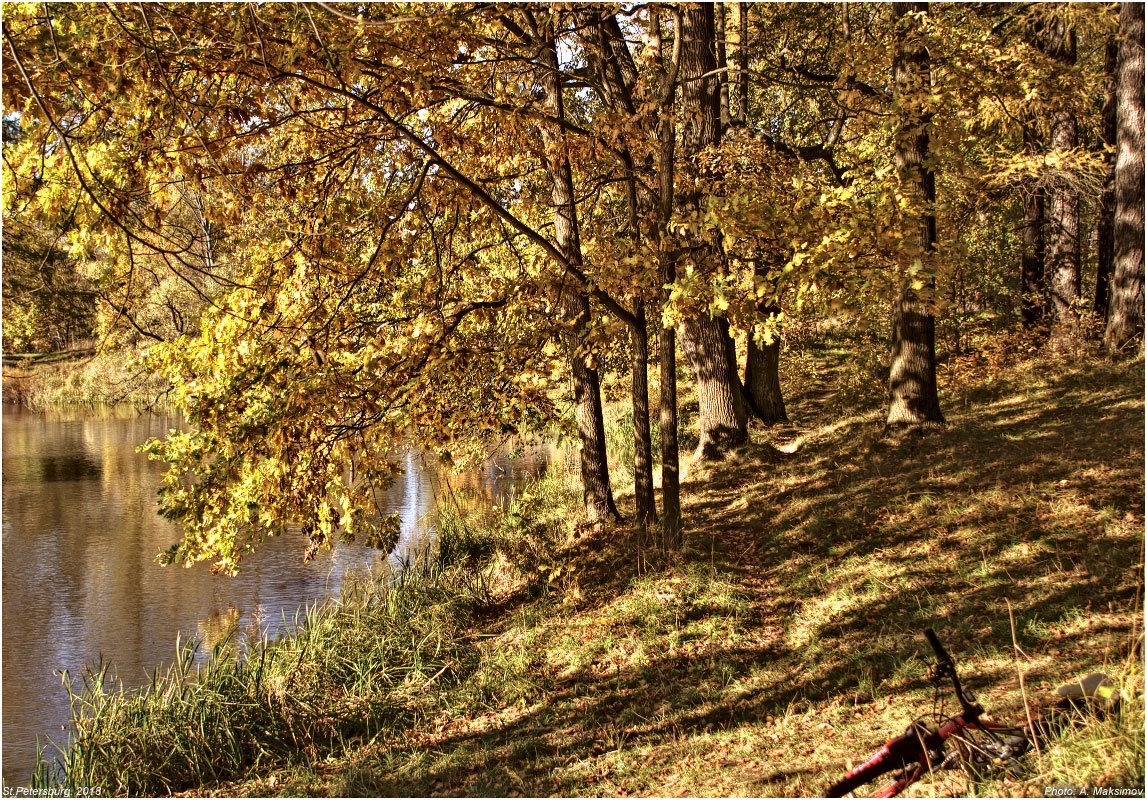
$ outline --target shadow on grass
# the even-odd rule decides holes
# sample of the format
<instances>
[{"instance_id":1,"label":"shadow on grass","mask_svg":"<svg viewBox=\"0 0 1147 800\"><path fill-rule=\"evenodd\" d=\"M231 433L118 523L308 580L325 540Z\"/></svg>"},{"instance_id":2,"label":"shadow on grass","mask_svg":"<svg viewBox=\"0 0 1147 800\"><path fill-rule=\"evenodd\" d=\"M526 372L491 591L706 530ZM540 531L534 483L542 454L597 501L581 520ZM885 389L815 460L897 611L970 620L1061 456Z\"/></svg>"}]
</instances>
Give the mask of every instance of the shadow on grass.
<instances>
[{"instance_id":1,"label":"shadow on grass","mask_svg":"<svg viewBox=\"0 0 1147 800\"><path fill-rule=\"evenodd\" d=\"M1032 374L971 389L952 399L947 428L923 439L880 441L876 415L840 426L787 458L758 442L720 466L693 477L685 492L689 547L681 562L646 574L625 536L599 533L575 554L585 598L564 607L556 596L536 602L522 633L544 618L548 626L534 639L490 645L520 649L514 695L495 690L441 710L420 732L361 749L331 785L338 794L439 795L803 794L820 790L824 781L928 708L932 691L924 679L929 654L919 631L935 626L987 706L1005 718L1021 714L1011 619L1029 690L1038 691L1127 657L1141 619L1144 452L1142 361L1128 364L1093 362L1065 374ZM706 581L734 600L705 600ZM696 593L686 602L672 594L678 584Z\"/></svg>"}]
</instances>

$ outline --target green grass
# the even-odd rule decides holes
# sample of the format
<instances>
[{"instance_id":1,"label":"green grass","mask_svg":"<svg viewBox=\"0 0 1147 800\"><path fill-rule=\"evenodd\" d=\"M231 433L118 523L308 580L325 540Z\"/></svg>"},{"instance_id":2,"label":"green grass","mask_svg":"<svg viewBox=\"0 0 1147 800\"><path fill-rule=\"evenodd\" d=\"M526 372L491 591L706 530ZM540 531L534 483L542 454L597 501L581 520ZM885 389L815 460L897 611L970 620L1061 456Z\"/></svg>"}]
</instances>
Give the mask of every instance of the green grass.
<instances>
[{"instance_id":1,"label":"green grass","mask_svg":"<svg viewBox=\"0 0 1147 800\"><path fill-rule=\"evenodd\" d=\"M1023 775L972 780L956 771L913 786L911 796L1027 793L1051 784L1143 786L1142 598L1144 442L1143 361L1046 361L987 343L972 355L950 358L940 371L947 426L924 438L884 439L880 363L846 367L846 338L792 355L795 370L807 354L818 378L787 399L794 426L776 434L800 445L793 453L777 451L771 431L755 430L752 443L719 465L693 465L683 486L687 548L679 554L649 551L641 534L628 528L584 526L575 474L556 472L517 495L508 509L482 518L456 496L442 515L437 573L428 590L395 589L414 610L387 623L371 599L338 635L309 646L284 640L280 670L303 658L313 711L275 719L270 731L308 730L293 740L247 728L227 777L199 768L183 780L195 793L232 795L755 796L815 794L933 706L923 627L936 627L966 680L995 719L1022 720L1026 702L1039 709L1061 684L1092 671L1106 671L1122 684L1127 697L1120 715L1072 727L1027 761ZM360 685L355 670L323 683L319 649L395 678L370 683L371 701L341 687ZM357 702L369 711L348 728L329 724L330 710ZM408 620L435 620L425 646L409 647ZM222 666L220 676L251 669L252 660ZM351 632L366 623L389 633L365 637ZM149 702L158 710L170 701L158 690ZM350 619L334 607L315 614ZM117 698L124 710L144 700Z\"/></svg>"},{"instance_id":2,"label":"green grass","mask_svg":"<svg viewBox=\"0 0 1147 800\"><path fill-rule=\"evenodd\" d=\"M103 668L82 674L79 685L66 678L75 720L73 745L64 752L59 770L47 760L38 765L34 786L100 787L106 795L159 795L229 779L264 765L317 759L401 722L407 724L416 718L424 689L432 680L445 685L457 680L469 658L460 626L467 618L465 596L455 591L449 570L427 560L393 581L358 581L346 589L338 602L311 606L297 622L294 635L240 645L231 639L216 647L206 666L195 665L196 646L178 646L175 662L140 691L109 687Z\"/></svg>"}]
</instances>

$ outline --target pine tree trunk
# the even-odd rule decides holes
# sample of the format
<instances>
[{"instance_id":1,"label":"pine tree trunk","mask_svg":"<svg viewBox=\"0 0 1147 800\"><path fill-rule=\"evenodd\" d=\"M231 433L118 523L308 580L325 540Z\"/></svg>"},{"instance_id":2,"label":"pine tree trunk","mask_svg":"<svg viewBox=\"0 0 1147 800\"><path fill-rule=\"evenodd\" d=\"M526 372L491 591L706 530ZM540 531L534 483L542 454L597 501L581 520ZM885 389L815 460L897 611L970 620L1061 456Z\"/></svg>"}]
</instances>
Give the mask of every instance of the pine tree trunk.
<instances>
[{"instance_id":1,"label":"pine tree trunk","mask_svg":"<svg viewBox=\"0 0 1147 800\"><path fill-rule=\"evenodd\" d=\"M1124 350L1143 336L1144 326L1144 7L1142 3L1126 2L1121 4L1119 53L1117 72L1117 149L1115 171L1114 275L1105 341L1105 348L1112 353Z\"/></svg>"},{"instance_id":2,"label":"pine tree trunk","mask_svg":"<svg viewBox=\"0 0 1147 800\"><path fill-rule=\"evenodd\" d=\"M580 456L584 498L589 522L620 519L613 499L609 475L598 371L587 363L590 356L585 342L590 320L589 301L584 291L572 289L568 284L560 287L560 306L565 327L564 336L569 357L579 439L581 446ZM570 264L581 267L582 257L571 166L562 149L560 132L550 125L542 125L541 132L549 162L555 243ZM557 70L558 62L554 41L551 37L543 45L539 59L544 68L541 78L548 110L557 119L563 119L564 111Z\"/></svg>"},{"instance_id":3,"label":"pine tree trunk","mask_svg":"<svg viewBox=\"0 0 1147 800\"><path fill-rule=\"evenodd\" d=\"M1023 207L1023 238L1021 262L1021 315L1024 328L1033 328L1044 316L1048 303L1048 297L1044 276L1045 259L1044 236L1044 200L1042 190L1034 180L1026 186L1022 201ZM1032 125L1025 125L1023 135L1027 151L1034 155L1040 150Z\"/></svg>"},{"instance_id":4,"label":"pine tree trunk","mask_svg":"<svg viewBox=\"0 0 1147 800\"><path fill-rule=\"evenodd\" d=\"M1102 115L1102 140L1111 150L1105 158L1108 168L1099 199L1096 218L1097 264L1095 291L1093 301L1093 311L1105 321L1107 314L1110 294L1109 290L1114 254L1114 237L1115 191L1114 151L1117 137L1115 84L1118 52L1118 39L1113 37L1107 42L1105 55L1106 95Z\"/></svg>"},{"instance_id":5,"label":"pine tree trunk","mask_svg":"<svg viewBox=\"0 0 1147 800\"><path fill-rule=\"evenodd\" d=\"M723 320L712 319L706 311L687 317L680 326L681 345L694 375L698 388L700 441L695 455L701 460L719 459L726 450L748 440L747 418L735 359L730 359L729 337ZM721 138L719 84L716 73L714 5L690 4L682 10L681 72L683 116L682 147L687 158L709 145L719 143ZM686 216L699 215L700 193L692 165L686 157L680 200ZM693 258L721 266L725 261L716 237L706 234L691 244Z\"/></svg>"},{"instance_id":6,"label":"pine tree trunk","mask_svg":"<svg viewBox=\"0 0 1147 800\"><path fill-rule=\"evenodd\" d=\"M1049 348L1055 352L1062 352L1073 348L1078 341L1079 331L1078 311L1081 292L1079 224L1079 189L1066 179L1055 179L1051 185L1046 198L1047 234L1046 266L1048 270L1051 295L1051 311ZM1044 50L1053 58L1066 66L1074 64L1076 57L1076 32L1067 29L1063 20L1058 20L1048 29ZM1073 149L1078 141L1075 113L1068 108L1056 108L1051 113L1051 150L1064 152Z\"/></svg>"},{"instance_id":7,"label":"pine tree trunk","mask_svg":"<svg viewBox=\"0 0 1147 800\"><path fill-rule=\"evenodd\" d=\"M918 429L943 423L936 386L935 319L907 282L893 308L891 369L889 380L889 410L886 426L888 430ZM927 166L931 115L922 109L922 96L931 85L929 53L917 37L916 22L906 27L894 60L893 73L896 93L903 98L902 105L906 110L895 139L894 161L899 174L916 185L926 209L920 221L923 253L927 254L935 249L936 223L932 208L935 202L935 175ZM894 3L894 15L902 18L910 11L927 13L928 3Z\"/></svg>"}]
</instances>

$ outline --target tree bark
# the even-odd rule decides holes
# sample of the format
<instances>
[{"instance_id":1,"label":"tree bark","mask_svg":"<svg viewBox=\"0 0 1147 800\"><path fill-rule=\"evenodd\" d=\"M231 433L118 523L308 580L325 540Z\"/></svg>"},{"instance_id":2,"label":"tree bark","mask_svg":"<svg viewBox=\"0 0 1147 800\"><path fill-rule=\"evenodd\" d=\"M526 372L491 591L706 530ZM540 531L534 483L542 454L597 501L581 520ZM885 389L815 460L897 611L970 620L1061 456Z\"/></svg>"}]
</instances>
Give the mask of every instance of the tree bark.
<instances>
[{"instance_id":1,"label":"tree bark","mask_svg":"<svg viewBox=\"0 0 1147 800\"><path fill-rule=\"evenodd\" d=\"M565 286L562 298L562 313L567 325L565 340L569 355L579 441L581 445L580 460L584 499L589 522L618 521L620 517L613 500L609 476L605 434L598 372L587 363L589 356L585 346L590 314L588 299L584 292Z\"/></svg>"},{"instance_id":2,"label":"tree bark","mask_svg":"<svg viewBox=\"0 0 1147 800\"><path fill-rule=\"evenodd\" d=\"M643 528L656 518L652 469L652 447L647 376L648 372L648 340L644 302L638 298L635 302L634 312L641 327L631 329L631 382L635 449L634 458L635 501L636 523Z\"/></svg>"},{"instance_id":3,"label":"tree bark","mask_svg":"<svg viewBox=\"0 0 1147 800\"><path fill-rule=\"evenodd\" d=\"M779 369L780 337L774 337L772 342L759 346L750 330L747 345L747 353L744 384L752 412L765 424L773 424L788 421L779 378ZM766 315L779 312L774 305L763 310Z\"/></svg>"},{"instance_id":4,"label":"tree bark","mask_svg":"<svg viewBox=\"0 0 1147 800\"><path fill-rule=\"evenodd\" d=\"M662 529L665 542L674 549L683 545L681 519L678 432L678 412L676 378L676 337L674 328L663 324L662 314L669 301L671 285L675 282L676 265L674 255L663 246L662 235L672 215L675 183L675 151L676 129L672 105L676 89L677 65L671 64L668 69L661 70L661 112L658 124L658 147L657 151L658 193L657 223L651 231L654 249L658 256L658 267L661 286L658 297L658 310L660 385L660 403L659 424L662 441L661 455L662 469ZM662 64L665 60L661 31L660 11L650 9L650 18L652 39ZM681 34L678 29L675 34L678 38Z\"/></svg>"},{"instance_id":5,"label":"tree bark","mask_svg":"<svg viewBox=\"0 0 1147 800\"><path fill-rule=\"evenodd\" d=\"M1046 200L1047 230L1047 248L1046 257L1051 294L1051 323L1049 347L1053 352L1061 352L1072 348L1078 340L1079 330L1078 316L1081 284L1079 226L1079 190L1068 178L1060 177L1052 181ZM1056 20L1047 30L1044 40L1045 53L1065 66L1074 65L1076 58L1076 36L1074 30L1068 30L1063 20ZM1051 150L1068 151L1077 145L1077 126L1074 111L1064 106L1051 111Z\"/></svg>"},{"instance_id":6,"label":"tree bark","mask_svg":"<svg viewBox=\"0 0 1147 800\"><path fill-rule=\"evenodd\" d=\"M724 320L711 318L706 311L688 316L679 327L682 347L696 380L699 404L699 443L695 456L700 460L718 459L729 449L748 439L747 418L741 385L734 359L730 359L731 343ZM718 144L721 138L719 84L716 72L714 10L712 5L691 4L681 10L681 65L683 119L682 144L685 157L685 182L679 197L686 217L699 217L701 197L696 174L688 158L710 144ZM715 236L706 233L694 237L690 245L694 259L722 268L725 257Z\"/></svg>"},{"instance_id":7,"label":"tree bark","mask_svg":"<svg viewBox=\"0 0 1147 800\"><path fill-rule=\"evenodd\" d=\"M722 132L727 130L732 122L730 100L730 85L728 67L726 26L725 3L714 3L714 11L715 31L717 54L716 58L718 67L725 70L718 74L719 84L719 101L720 123Z\"/></svg>"},{"instance_id":8,"label":"tree bark","mask_svg":"<svg viewBox=\"0 0 1147 800\"><path fill-rule=\"evenodd\" d=\"M731 338L724 319L697 315L686 318L681 325L682 347L694 373L698 397L700 421L700 438L695 456L700 460L719 459L726 451L747 441L747 414L743 399L743 390L737 377ZM728 380L732 373L734 381Z\"/></svg>"},{"instance_id":9,"label":"tree bark","mask_svg":"<svg viewBox=\"0 0 1147 800\"><path fill-rule=\"evenodd\" d=\"M1144 8L1142 3L1126 2L1121 4L1120 21L1120 39L1117 73L1117 148L1115 168L1114 275L1105 341L1106 350L1113 353L1127 349L1137 339L1142 339L1144 328Z\"/></svg>"},{"instance_id":10,"label":"tree bark","mask_svg":"<svg viewBox=\"0 0 1147 800\"><path fill-rule=\"evenodd\" d=\"M1105 158L1108 168L1099 199L1096 224L1097 258L1096 282L1093 303L1093 312L1105 320L1107 315L1110 294L1109 289L1114 253L1115 171L1114 154L1117 136L1115 83L1118 55L1118 39L1114 36L1107 42L1105 52L1106 95L1102 113L1102 141L1109 149Z\"/></svg>"},{"instance_id":11,"label":"tree bark","mask_svg":"<svg viewBox=\"0 0 1147 800\"><path fill-rule=\"evenodd\" d=\"M738 69L737 82L739 90L738 95L738 105L737 124L744 126L748 124L749 108L748 42L749 38L749 10L750 4L746 2L738 2L738 42L737 63Z\"/></svg>"},{"instance_id":12,"label":"tree bark","mask_svg":"<svg viewBox=\"0 0 1147 800\"><path fill-rule=\"evenodd\" d=\"M639 292L633 297L634 324L630 326L631 350L631 391L633 418L635 510L636 524L643 529L656 518L652 468L652 444L649 411L648 378L648 334L644 299ZM630 90L636 76L636 69L616 17L611 14L601 16L596 14L591 17L598 33L598 63L605 104L628 113L635 113ZM626 193L629 236L636 253L641 243L640 219L648 217L653 211L653 200L648 189L639 187L632 156L626 147L622 160L626 175Z\"/></svg>"},{"instance_id":13,"label":"tree bark","mask_svg":"<svg viewBox=\"0 0 1147 800\"><path fill-rule=\"evenodd\" d=\"M590 318L590 307L585 291L564 285L559 288L561 295L560 306L565 324L564 335L569 357L579 439L581 446L580 459L584 498L589 522L614 521L620 518L613 500L609 475L598 371L586 361L591 357L585 345ZM560 132L552 125L543 125L541 131L549 163L555 241L563 256L575 267L582 267L582 257L571 166L563 149ZM543 43L539 57L542 68L540 79L545 95L547 109L557 120L564 117L563 100L558 76L556 47L551 34Z\"/></svg>"},{"instance_id":14,"label":"tree bark","mask_svg":"<svg viewBox=\"0 0 1147 800\"><path fill-rule=\"evenodd\" d=\"M916 429L943 423L936 386L935 323L933 316L912 288L910 280L906 280L893 309L891 368L889 382L889 411L886 426L887 430ZM928 51L917 38L917 23L900 19L905 28L893 64L894 87L905 111L895 138L894 163L903 180L914 183L924 202L925 210L919 222L924 256L935 250L936 222L933 209L935 201L935 175L927 166L931 115L922 108L922 97L931 85L930 59ZM893 12L899 19L911 12L928 12L928 3L894 3Z\"/></svg>"},{"instance_id":15,"label":"tree bark","mask_svg":"<svg viewBox=\"0 0 1147 800\"><path fill-rule=\"evenodd\" d=\"M1023 196L1023 239L1021 261L1021 317L1024 328L1031 329L1043 319L1048 302L1044 271L1045 250L1044 243L1044 201L1043 192L1037 181L1029 181ZM1024 142L1028 152L1034 155L1040 150L1036 133L1031 125L1025 125L1023 133Z\"/></svg>"}]
</instances>

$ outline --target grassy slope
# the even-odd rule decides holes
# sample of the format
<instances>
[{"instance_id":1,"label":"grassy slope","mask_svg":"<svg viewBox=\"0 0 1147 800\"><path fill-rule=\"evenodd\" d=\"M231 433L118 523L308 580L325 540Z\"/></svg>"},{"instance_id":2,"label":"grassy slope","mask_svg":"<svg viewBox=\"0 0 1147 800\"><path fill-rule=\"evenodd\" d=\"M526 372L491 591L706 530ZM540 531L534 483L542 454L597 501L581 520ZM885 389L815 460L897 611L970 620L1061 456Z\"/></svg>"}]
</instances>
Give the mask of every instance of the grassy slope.
<instances>
[{"instance_id":1,"label":"grassy slope","mask_svg":"<svg viewBox=\"0 0 1147 800\"><path fill-rule=\"evenodd\" d=\"M1034 705L1058 684L1100 668L1122 679L1134 695L1127 718L1071 734L1037 760L1023 781L970 786L959 772L913 787L912 794L1022 793L1055 781L1142 783L1142 616L1144 448L1143 361L1115 364L1084 359L1066 368L1036 359L997 371L970 367L946 380L947 429L921 440L882 441L880 410L841 419L833 401L833 378L810 384L789 405L798 427L754 432L753 443L719 466L692 469L682 490L689 527L686 557L648 561L628 531L588 532L570 548L554 591L540 598L517 597L480 619L474 671L422 700L412 723L321 761L304 759L213 790L225 794L766 796L816 794L853 759L859 759L932 707L921 628L935 626L985 706L1003 720L1024 715L1008 610L1012 610L1027 696ZM778 452L770 443L800 445L794 454Z\"/></svg>"}]
</instances>

